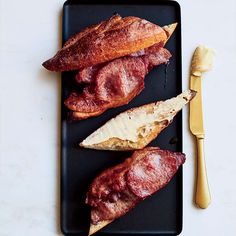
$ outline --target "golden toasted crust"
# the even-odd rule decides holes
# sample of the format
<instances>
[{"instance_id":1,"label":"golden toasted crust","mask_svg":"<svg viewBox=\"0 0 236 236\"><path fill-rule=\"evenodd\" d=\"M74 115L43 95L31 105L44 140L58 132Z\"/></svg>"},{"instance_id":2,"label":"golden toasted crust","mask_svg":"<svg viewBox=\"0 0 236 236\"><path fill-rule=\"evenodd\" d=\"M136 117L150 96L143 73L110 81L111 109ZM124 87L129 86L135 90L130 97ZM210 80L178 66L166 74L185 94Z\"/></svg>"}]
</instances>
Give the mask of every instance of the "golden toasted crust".
<instances>
[{"instance_id":1,"label":"golden toasted crust","mask_svg":"<svg viewBox=\"0 0 236 236\"><path fill-rule=\"evenodd\" d=\"M76 41L80 39L89 33L90 33L96 30L103 25L103 28L108 30L121 28L122 24L119 24L119 21L120 23L122 19L121 16L117 15L115 15L107 21L102 21L102 22L98 24L92 25L86 28L73 36L68 40L65 43L63 47L63 49L73 45ZM162 27L162 28L166 33L167 37L165 43L166 43L173 33L178 23L172 23L174 24L167 25ZM137 19L137 17L125 17L126 21L125 22L127 23L133 21ZM123 27L124 25L124 20L123 22Z\"/></svg>"},{"instance_id":2,"label":"golden toasted crust","mask_svg":"<svg viewBox=\"0 0 236 236\"><path fill-rule=\"evenodd\" d=\"M70 116L68 116L72 119L70 120L81 120L89 118L89 117L98 116L104 112L106 110L100 110L96 112L92 112L88 113L90 112L84 113L86 112L82 113L84 112L73 112L75 111L70 112Z\"/></svg>"},{"instance_id":3,"label":"golden toasted crust","mask_svg":"<svg viewBox=\"0 0 236 236\"><path fill-rule=\"evenodd\" d=\"M99 24L90 27L84 30L67 41L65 45L54 57L43 63L43 66L49 70L56 71L65 71L79 69L91 66L130 54L151 46L157 43L164 43L167 39L166 31L157 25L137 17L128 17L122 18L117 15L110 19Z\"/></svg>"},{"instance_id":4,"label":"golden toasted crust","mask_svg":"<svg viewBox=\"0 0 236 236\"><path fill-rule=\"evenodd\" d=\"M104 227L113 221L111 220L107 220L105 221L101 221L96 225L91 224L90 227L88 236L89 236L95 233L100 230L100 229Z\"/></svg>"},{"instance_id":5,"label":"golden toasted crust","mask_svg":"<svg viewBox=\"0 0 236 236\"><path fill-rule=\"evenodd\" d=\"M89 26L78 33L74 35L66 41L63 47L63 49L67 48L67 47L71 46L78 40L84 37L89 33L91 33L99 29L100 33L103 33L104 31L108 31L112 29L114 27L118 25L121 26L121 24L118 24L121 22L122 18L120 15L116 14L108 20L103 21L97 24L96 24Z\"/></svg>"}]
</instances>

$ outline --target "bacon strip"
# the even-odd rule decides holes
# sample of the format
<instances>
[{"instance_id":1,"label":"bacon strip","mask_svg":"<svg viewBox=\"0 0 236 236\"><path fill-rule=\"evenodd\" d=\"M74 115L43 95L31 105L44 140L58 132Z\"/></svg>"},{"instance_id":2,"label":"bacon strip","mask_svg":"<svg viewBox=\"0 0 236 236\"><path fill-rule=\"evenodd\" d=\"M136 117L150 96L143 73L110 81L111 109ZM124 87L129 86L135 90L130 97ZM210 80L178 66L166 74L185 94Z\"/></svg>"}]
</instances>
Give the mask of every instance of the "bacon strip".
<instances>
[{"instance_id":1,"label":"bacon strip","mask_svg":"<svg viewBox=\"0 0 236 236\"><path fill-rule=\"evenodd\" d=\"M102 63L94 66L87 67L81 70L79 70L75 78L78 84L79 83L92 83L96 77L96 76L98 72L106 63ZM160 48L160 47L164 47L162 43L158 43L148 48L142 50L135 53L130 54L129 56L135 57L142 56L146 54L156 53ZM152 63L155 67L155 64L158 64L158 62L156 63Z\"/></svg>"},{"instance_id":2,"label":"bacon strip","mask_svg":"<svg viewBox=\"0 0 236 236\"><path fill-rule=\"evenodd\" d=\"M175 174L180 166L185 162L185 156L183 153L167 151L168 150L162 150L156 147L148 147L141 150L135 151L133 155L124 162L108 169L103 172L93 181L87 194L86 203L92 207L91 214L91 223L95 225L104 220L113 220L125 214L135 206L139 202L143 200L147 197L153 194L168 184Z\"/></svg>"},{"instance_id":3,"label":"bacon strip","mask_svg":"<svg viewBox=\"0 0 236 236\"><path fill-rule=\"evenodd\" d=\"M166 49L162 48L160 44L158 44L132 55L117 59L99 66L87 68L79 72L79 82L86 81L90 83L81 94L73 93L65 100L65 105L72 111L72 119L85 119L89 117L96 116L111 108L117 107L128 103L144 89L144 79L146 75L153 67L163 63L167 63L172 54Z\"/></svg>"}]
</instances>

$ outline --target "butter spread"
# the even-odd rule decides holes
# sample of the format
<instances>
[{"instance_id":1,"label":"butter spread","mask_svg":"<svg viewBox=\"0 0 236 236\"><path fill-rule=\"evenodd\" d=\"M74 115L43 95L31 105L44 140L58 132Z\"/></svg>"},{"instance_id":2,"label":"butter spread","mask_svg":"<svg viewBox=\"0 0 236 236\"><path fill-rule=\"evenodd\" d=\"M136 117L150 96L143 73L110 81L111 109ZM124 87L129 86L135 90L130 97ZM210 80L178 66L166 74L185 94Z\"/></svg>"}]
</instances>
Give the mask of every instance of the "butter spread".
<instances>
[{"instance_id":1,"label":"butter spread","mask_svg":"<svg viewBox=\"0 0 236 236\"><path fill-rule=\"evenodd\" d=\"M194 53L192 61L191 70L192 74L196 76L201 76L202 72L205 72L211 70L213 66L213 61L215 53L214 50L204 46L201 46L197 47Z\"/></svg>"}]
</instances>

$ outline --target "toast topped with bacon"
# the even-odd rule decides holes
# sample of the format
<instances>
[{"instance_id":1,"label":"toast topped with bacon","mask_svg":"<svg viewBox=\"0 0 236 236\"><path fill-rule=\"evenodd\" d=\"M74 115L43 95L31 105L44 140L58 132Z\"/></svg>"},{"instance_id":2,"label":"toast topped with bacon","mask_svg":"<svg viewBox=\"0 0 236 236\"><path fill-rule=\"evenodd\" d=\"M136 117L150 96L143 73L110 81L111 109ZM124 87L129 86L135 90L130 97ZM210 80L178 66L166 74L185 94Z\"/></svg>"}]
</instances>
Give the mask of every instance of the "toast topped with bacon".
<instances>
[{"instance_id":1,"label":"toast topped with bacon","mask_svg":"<svg viewBox=\"0 0 236 236\"><path fill-rule=\"evenodd\" d=\"M81 92L73 91L64 102L65 106L69 109L69 116L71 120L80 120L99 115L108 109L113 108L127 104L141 92L144 88L144 78L154 67L168 62L172 54L167 49L163 48L167 41L175 30L177 23L172 24L162 27L140 18L132 16L125 17L123 18L117 14L107 20L95 25L90 26L73 36L65 43L62 49L58 51L56 55L43 63L44 67L52 71L62 71L77 70L76 81L80 84L87 84Z\"/></svg>"},{"instance_id":2,"label":"toast topped with bacon","mask_svg":"<svg viewBox=\"0 0 236 236\"><path fill-rule=\"evenodd\" d=\"M93 234L110 223L114 220L122 216L132 209L141 201L150 196L168 184L179 168L185 161L185 156L183 153L167 151L168 150L162 150L157 147L148 147L141 150L135 151L132 156L119 165L109 168L101 173L99 176L95 178L91 185L87 194L86 203L91 206L91 221L89 235Z\"/></svg>"}]
</instances>

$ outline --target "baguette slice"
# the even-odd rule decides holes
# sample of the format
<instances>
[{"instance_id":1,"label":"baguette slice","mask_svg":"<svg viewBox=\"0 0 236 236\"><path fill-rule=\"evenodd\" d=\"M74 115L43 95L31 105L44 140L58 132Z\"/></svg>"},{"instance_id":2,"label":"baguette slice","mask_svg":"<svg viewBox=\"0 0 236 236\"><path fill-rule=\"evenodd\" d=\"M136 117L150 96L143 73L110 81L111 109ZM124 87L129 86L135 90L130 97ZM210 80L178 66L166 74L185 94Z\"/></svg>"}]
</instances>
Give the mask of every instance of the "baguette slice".
<instances>
[{"instance_id":1,"label":"baguette slice","mask_svg":"<svg viewBox=\"0 0 236 236\"><path fill-rule=\"evenodd\" d=\"M151 46L157 43L163 44L167 41L168 33L159 26L148 21L137 17L131 16L122 18L118 14L96 25L91 26L87 28L75 35L67 41L62 49L58 51L54 57L44 62L43 65L46 69L53 71L64 71L75 70L88 67L130 54Z\"/></svg>"},{"instance_id":2,"label":"baguette slice","mask_svg":"<svg viewBox=\"0 0 236 236\"><path fill-rule=\"evenodd\" d=\"M176 97L163 101L148 104L128 110L111 119L101 127L91 134L85 140L80 143L80 146L92 149L105 150L124 151L129 150L142 149L158 136L159 133L171 123L174 117L183 107L185 105L195 96L196 92L192 90L187 90Z\"/></svg>"}]
</instances>

